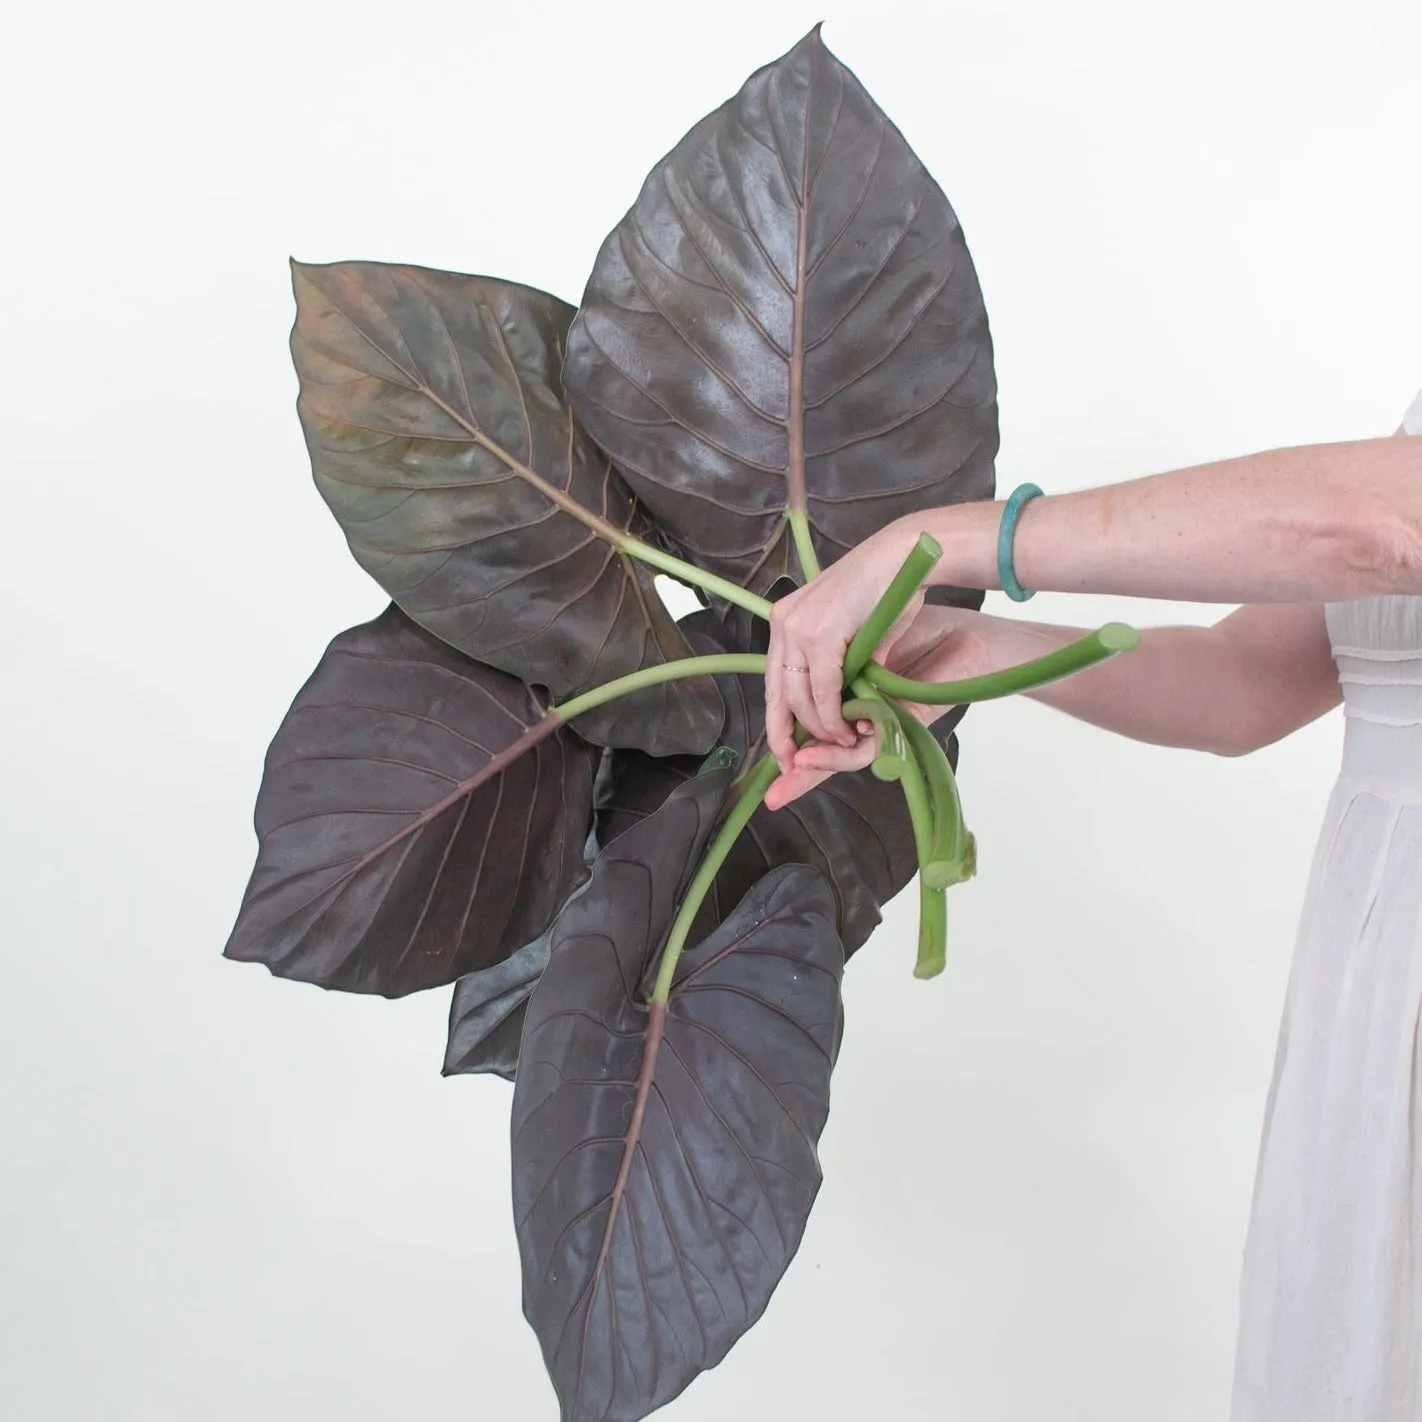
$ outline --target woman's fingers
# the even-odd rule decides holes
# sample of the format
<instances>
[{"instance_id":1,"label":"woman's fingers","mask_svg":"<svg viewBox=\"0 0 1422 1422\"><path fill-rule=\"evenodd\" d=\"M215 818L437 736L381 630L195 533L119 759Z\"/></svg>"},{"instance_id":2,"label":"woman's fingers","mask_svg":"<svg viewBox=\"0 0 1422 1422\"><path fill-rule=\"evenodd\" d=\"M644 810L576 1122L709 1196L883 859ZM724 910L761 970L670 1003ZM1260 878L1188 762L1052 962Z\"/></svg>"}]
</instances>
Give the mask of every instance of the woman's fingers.
<instances>
[{"instance_id":1,"label":"woman's fingers","mask_svg":"<svg viewBox=\"0 0 1422 1422\"><path fill-rule=\"evenodd\" d=\"M838 655L811 652L807 677L811 698L819 724L818 728L807 725L818 740L836 742L846 747L854 746L855 737L842 715L844 653L842 649Z\"/></svg>"},{"instance_id":2,"label":"woman's fingers","mask_svg":"<svg viewBox=\"0 0 1422 1422\"><path fill-rule=\"evenodd\" d=\"M792 616L796 599L804 593L803 589L773 604L765 681L767 743L783 774L790 771L795 751L794 731L797 720L817 740L853 742L849 730L831 731L825 717L830 714L843 726L840 707L842 672L833 672L834 684L831 690L823 656L815 659L804 649L804 638L797 634ZM818 683L811 678L817 667Z\"/></svg>"},{"instance_id":3,"label":"woman's fingers","mask_svg":"<svg viewBox=\"0 0 1422 1422\"><path fill-rule=\"evenodd\" d=\"M778 810L815 788L829 778L833 772L807 769L793 769L787 776L783 774L772 783L765 797L765 806L772 811Z\"/></svg>"},{"instance_id":4,"label":"woman's fingers","mask_svg":"<svg viewBox=\"0 0 1422 1422\"><path fill-rule=\"evenodd\" d=\"M830 740L837 739L828 732L819 703L814 695L808 663L802 661L791 661L784 668L785 702L794 720L798 721L815 740Z\"/></svg>"},{"instance_id":5,"label":"woman's fingers","mask_svg":"<svg viewBox=\"0 0 1422 1422\"><path fill-rule=\"evenodd\" d=\"M817 609L823 601L821 590L814 582L776 602L771 613L771 645L767 655L767 697L775 695L815 739L852 745L854 738L842 717L843 661L848 642L829 624L823 624Z\"/></svg>"},{"instance_id":6,"label":"woman's fingers","mask_svg":"<svg viewBox=\"0 0 1422 1422\"><path fill-rule=\"evenodd\" d=\"M860 722L857 727L859 734L850 748L831 743L811 742L796 751L791 771L775 780L767 794L765 803L772 811L781 808L819 785L834 774L862 769L870 764L875 754L874 728L871 722Z\"/></svg>"},{"instance_id":7,"label":"woman's fingers","mask_svg":"<svg viewBox=\"0 0 1422 1422\"><path fill-rule=\"evenodd\" d=\"M796 770L805 769L835 773L854 771L867 767L873 760L876 753L876 746L871 726L868 733L859 737L852 747L844 747L836 744L810 743L797 752L794 764Z\"/></svg>"},{"instance_id":8,"label":"woman's fingers","mask_svg":"<svg viewBox=\"0 0 1422 1422\"><path fill-rule=\"evenodd\" d=\"M791 771L796 748L794 737L794 713L786 698L786 681L789 674L784 665L789 659L784 654L784 637L783 618L778 603L773 606L770 621L770 635L766 658L765 691L766 713L765 728L768 748L775 757L783 776Z\"/></svg>"}]
</instances>

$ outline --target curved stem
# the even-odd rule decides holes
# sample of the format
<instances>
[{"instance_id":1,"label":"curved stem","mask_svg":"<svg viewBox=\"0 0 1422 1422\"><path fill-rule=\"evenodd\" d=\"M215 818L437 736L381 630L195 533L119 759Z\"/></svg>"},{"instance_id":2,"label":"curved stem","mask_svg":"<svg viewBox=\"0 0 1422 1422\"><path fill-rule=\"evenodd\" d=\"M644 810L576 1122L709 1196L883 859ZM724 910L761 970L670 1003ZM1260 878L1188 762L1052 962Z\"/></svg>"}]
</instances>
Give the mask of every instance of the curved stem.
<instances>
[{"instance_id":1,"label":"curved stem","mask_svg":"<svg viewBox=\"0 0 1422 1422\"><path fill-rule=\"evenodd\" d=\"M944 889L969 878L967 838L956 781L942 745L909 709L889 699L889 705L924 775L933 817L932 841L927 860L921 864L920 872L931 888Z\"/></svg>"},{"instance_id":2,"label":"curved stem","mask_svg":"<svg viewBox=\"0 0 1422 1422\"><path fill-rule=\"evenodd\" d=\"M804 509L787 509L787 519L790 525L793 540L799 562L806 581L811 580L819 575L821 569L813 546L813 542L807 516Z\"/></svg>"},{"instance_id":3,"label":"curved stem","mask_svg":"<svg viewBox=\"0 0 1422 1422\"><path fill-rule=\"evenodd\" d=\"M876 694L868 697L859 697L843 702L842 713L847 721L868 720L874 724L876 751L876 763L880 757L903 754L903 747L897 720L884 699Z\"/></svg>"},{"instance_id":4,"label":"curved stem","mask_svg":"<svg viewBox=\"0 0 1422 1422\"><path fill-rule=\"evenodd\" d=\"M878 715L870 714L876 724L876 756L870 767L873 775L881 781L896 781L900 779L899 761L910 755L904 743L897 719L890 710L886 699L862 675L855 678L851 686L855 700L849 704L857 705L862 703L878 708ZM880 730L880 717L886 724L887 736Z\"/></svg>"},{"instance_id":5,"label":"curved stem","mask_svg":"<svg viewBox=\"0 0 1422 1422\"><path fill-rule=\"evenodd\" d=\"M766 792L780 772L774 756L765 756L756 766L747 779L744 790L707 849L688 889L669 932L650 1000L653 1004L668 1001L674 972L697 914L732 846L763 800Z\"/></svg>"},{"instance_id":6,"label":"curved stem","mask_svg":"<svg viewBox=\"0 0 1422 1422\"><path fill-rule=\"evenodd\" d=\"M927 980L940 974L946 965L947 923L946 894L942 888L933 888L920 873L920 929L917 956L913 972L916 978Z\"/></svg>"},{"instance_id":7,"label":"curved stem","mask_svg":"<svg viewBox=\"0 0 1422 1422\"><path fill-rule=\"evenodd\" d=\"M869 665L874 652L922 585L941 555L941 549L937 542L926 533L922 533L867 620L849 644L844 660L844 682L850 685Z\"/></svg>"},{"instance_id":8,"label":"curved stem","mask_svg":"<svg viewBox=\"0 0 1422 1422\"><path fill-rule=\"evenodd\" d=\"M930 800L924 778L915 758L911 753L897 758L896 777L902 786L912 826L916 850L921 867L926 861L933 845L933 819Z\"/></svg>"},{"instance_id":9,"label":"curved stem","mask_svg":"<svg viewBox=\"0 0 1422 1422\"><path fill-rule=\"evenodd\" d=\"M920 918L917 957L914 973L915 977L930 978L942 971L946 961L946 899L943 889L932 886L924 871L930 862L934 833L934 820L927 787L912 750L906 756L890 758L904 794L913 831L919 867Z\"/></svg>"},{"instance_id":10,"label":"curved stem","mask_svg":"<svg viewBox=\"0 0 1422 1422\"><path fill-rule=\"evenodd\" d=\"M565 722L613 700L653 686L675 680L700 676L726 674L764 674L766 657L761 654L724 653L683 659L640 670L594 688L564 703L550 707L550 713L559 715Z\"/></svg>"},{"instance_id":11,"label":"curved stem","mask_svg":"<svg viewBox=\"0 0 1422 1422\"><path fill-rule=\"evenodd\" d=\"M916 682L871 663L863 674L876 689L897 700L929 705L961 705L1001 698L1036 688L1064 678L1138 645L1139 633L1124 624L1110 623L1062 648L1022 664L982 676L951 682Z\"/></svg>"},{"instance_id":12,"label":"curved stem","mask_svg":"<svg viewBox=\"0 0 1422 1422\"><path fill-rule=\"evenodd\" d=\"M727 579L705 571L694 565L652 546L634 537L626 536L619 545L624 553L681 581L704 590L742 607L764 620L768 620L772 604Z\"/></svg>"}]
</instances>

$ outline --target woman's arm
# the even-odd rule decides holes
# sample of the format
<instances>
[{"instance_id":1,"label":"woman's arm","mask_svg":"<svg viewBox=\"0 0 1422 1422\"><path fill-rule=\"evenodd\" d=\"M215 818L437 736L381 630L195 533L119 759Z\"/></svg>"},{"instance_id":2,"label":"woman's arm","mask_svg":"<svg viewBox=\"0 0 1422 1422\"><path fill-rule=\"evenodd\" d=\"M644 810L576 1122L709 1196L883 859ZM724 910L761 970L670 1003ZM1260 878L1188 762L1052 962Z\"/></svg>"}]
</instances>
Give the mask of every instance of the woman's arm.
<instances>
[{"instance_id":1,"label":"woman's arm","mask_svg":"<svg viewBox=\"0 0 1422 1422\"><path fill-rule=\"evenodd\" d=\"M1242 603L1326 602L1392 593L1422 593L1422 438L1395 437L1348 443L1288 448L1245 456L1086 491L1033 499L1021 515L1014 542L1014 567L1026 588L1201 602ZM907 549L923 526L941 542L945 554L931 576L934 582L998 590L997 537L1003 505L986 502L943 508L902 520L887 537Z\"/></svg>"},{"instance_id":2,"label":"woman's arm","mask_svg":"<svg viewBox=\"0 0 1422 1422\"><path fill-rule=\"evenodd\" d=\"M1075 718L1139 741L1236 757L1272 744L1338 705L1341 693L1321 605L1287 604L1243 607L1211 627L1169 627L1145 630L1136 650L1027 695ZM978 675L1028 660L1074 641L1086 630L931 607L923 609L889 661L915 679L946 680ZM766 802L774 810L800 796L833 773L861 768L873 757L872 735L864 735L851 747L814 741L795 753L792 770L773 785ZM924 707L919 714L931 721L949 708Z\"/></svg>"},{"instance_id":3,"label":"woman's arm","mask_svg":"<svg viewBox=\"0 0 1422 1422\"><path fill-rule=\"evenodd\" d=\"M1342 695L1321 605L1285 604L1245 606L1211 627L1168 627L1144 631L1136 650L1030 694L1033 698L1089 723L1139 741L1230 756L1242 755L1274 743L1337 706ZM1066 644L1086 631L1003 620L1005 625L1022 630L1010 649L1009 665Z\"/></svg>"},{"instance_id":4,"label":"woman's arm","mask_svg":"<svg viewBox=\"0 0 1422 1422\"><path fill-rule=\"evenodd\" d=\"M1028 588L1207 602L1317 605L1385 593L1422 593L1422 437L1402 437L1274 450L1087 491L1034 499L1024 509L1013 547L1018 579ZM996 553L1002 503L978 502L933 509L895 521L773 608L766 685L768 742L785 769L791 761L796 718L819 740L853 743L839 710L842 655L922 530L934 535L944 552L932 575L933 583L999 589Z\"/></svg>"}]
</instances>

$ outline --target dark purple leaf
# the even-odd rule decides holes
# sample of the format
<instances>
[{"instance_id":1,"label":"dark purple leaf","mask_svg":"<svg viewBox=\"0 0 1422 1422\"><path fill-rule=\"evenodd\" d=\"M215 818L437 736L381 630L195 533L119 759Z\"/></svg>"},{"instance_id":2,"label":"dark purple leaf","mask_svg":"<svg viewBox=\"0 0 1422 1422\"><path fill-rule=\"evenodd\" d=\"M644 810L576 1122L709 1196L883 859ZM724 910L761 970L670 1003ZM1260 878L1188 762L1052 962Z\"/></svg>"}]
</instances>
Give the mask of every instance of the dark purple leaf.
<instances>
[{"instance_id":1,"label":"dark purple leaf","mask_svg":"<svg viewBox=\"0 0 1422 1422\"><path fill-rule=\"evenodd\" d=\"M713 935L682 956L668 1005L649 1009L643 988L676 909L681 885L708 837L729 777L724 771L699 776L601 855L587 889L558 919L548 968L529 1003L513 1109L513 1195L524 1277L524 1306L559 1394L564 1422L632 1422L677 1396L699 1372L716 1365L760 1315L798 1247L822 1177L816 1146L828 1114L830 1076L842 1035L841 955L828 888L811 868L787 865L760 881Z\"/></svg>"},{"instance_id":2,"label":"dark purple leaf","mask_svg":"<svg viewBox=\"0 0 1422 1422\"><path fill-rule=\"evenodd\" d=\"M515 1078L527 1002L548 961L552 928L517 950L501 963L459 978L452 997L443 1075L492 1073L510 1081ZM585 864L591 865L599 847L594 833L589 833L584 849Z\"/></svg>"},{"instance_id":3,"label":"dark purple leaf","mask_svg":"<svg viewBox=\"0 0 1422 1422\"><path fill-rule=\"evenodd\" d=\"M623 833L659 809L675 789L695 776L701 763L698 757L686 756L656 758L637 751L615 750L605 754L594 788L595 833L599 846L605 847Z\"/></svg>"},{"instance_id":4,"label":"dark purple leaf","mask_svg":"<svg viewBox=\"0 0 1422 1422\"><path fill-rule=\"evenodd\" d=\"M784 57L753 75L733 99L698 124L650 174L635 204L602 247L569 339L564 376L575 411L678 547L699 564L758 591L795 569L786 511L806 514L821 563L829 563L895 517L929 506L987 497L993 492L998 432L991 340L976 274L954 212L902 136L852 74L824 47L817 28Z\"/></svg>"},{"instance_id":5,"label":"dark purple leaf","mask_svg":"<svg viewBox=\"0 0 1422 1422\"><path fill-rule=\"evenodd\" d=\"M490 1073L512 1081L516 1075L522 1033L528 1001L548 962L551 933L546 933L532 943L524 945L502 963L458 979L452 1000L443 1075Z\"/></svg>"},{"instance_id":6,"label":"dark purple leaf","mask_svg":"<svg viewBox=\"0 0 1422 1422\"><path fill-rule=\"evenodd\" d=\"M572 308L550 295L507 282L405 266L351 261L328 266L292 264L298 315L290 344L300 381L299 409L318 487L342 526L355 557L410 617L468 655L551 692L560 701L616 677L687 655L649 575L618 549L635 520L635 501L606 459L578 427L565 404L559 374ZM710 681L669 682L580 717L579 734L602 743L638 746L654 754L705 751L714 741L722 713Z\"/></svg>"},{"instance_id":7,"label":"dark purple leaf","mask_svg":"<svg viewBox=\"0 0 1422 1422\"><path fill-rule=\"evenodd\" d=\"M391 607L381 617L336 636L271 742L256 809L259 856L225 955L264 964L276 975L338 989L397 997L494 965L541 934L586 875L584 858L597 753L570 730L544 718L542 704L524 683L460 655Z\"/></svg>"}]
</instances>

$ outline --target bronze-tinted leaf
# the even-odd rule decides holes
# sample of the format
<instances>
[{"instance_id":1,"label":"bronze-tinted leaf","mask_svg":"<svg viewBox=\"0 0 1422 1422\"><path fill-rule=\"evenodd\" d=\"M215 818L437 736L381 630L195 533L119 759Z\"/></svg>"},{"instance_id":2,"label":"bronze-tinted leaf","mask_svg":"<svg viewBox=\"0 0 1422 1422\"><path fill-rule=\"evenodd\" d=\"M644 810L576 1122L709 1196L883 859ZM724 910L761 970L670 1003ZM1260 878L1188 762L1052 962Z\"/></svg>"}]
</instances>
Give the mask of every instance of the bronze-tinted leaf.
<instances>
[{"instance_id":1,"label":"bronze-tinted leaf","mask_svg":"<svg viewBox=\"0 0 1422 1422\"><path fill-rule=\"evenodd\" d=\"M733 99L698 124L652 172L635 204L602 247L569 340L564 376L575 410L676 544L696 562L758 591L794 569L786 510L806 514L820 561L827 564L890 520L919 508L990 496L999 434L991 343L979 285L958 221L939 187L857 79L823 45L817 29L780 60L755 73Z\"/></svg>"},{"instance_id":2,"label":"bronze-tinted leaf","mask_svg":"<svg viewBox=\"0 0 1422 1422\"><path fill-rule=\"evenodd\" d=\"M318 487L338 519L356 558L411 618L470 656L551 692L558 701L619 676L687 654L648 574L618 549L636 516L635 501L606 459L578 427L565 403L559 373L572 308L547 294L507 282L404 266L350 262L324 266L292 264L298 315L290 344L300 380L299 410ZM714 741L722 713L711 682L668 682L580 718L579 734L602 743L636 745L654 754L705 751Z\"/></svg>"},{"instance_id":3,"label":"bronze-tinted leaf","mask_svg":"<svg viewBox=\"0 0 1422 1422\"><path fill-rule=\"evenodd\" d=\"M698 776L599 857L586 891L558 919L548 968L530 1000L513 1106L513 1197L523 1263L524 1305L559 1395L564 1422L632 1422L677 1396L699 1372L716 1365L762 1312L797 1249L822 1177L816 1146L828 1114L830 1077L842 1035L842 953L834 931L832 899L819 874L803 866L786 866L759 882L713 936L689 948L679 964L668 1005L649 1007L642 988L678 905L678 885L698 859L725 791L727 771Z\"/></svg>"},{"instance_id":4,"label":"bronze-tinted leaf","mask_svg":"<svg viewBox=\"0 0 1422 1422\"><path fill-rule=\"evenodd\" d=\"M391 607L381 617L336 636L272 741L255 810L259 855L225 954L230 958L264 963L274 974L337 989L398 997L495 964L542 933L586 874L584 858L597 753L570 730L545 719L539 699L518 680L462 656Z\"/></svg>"},{"instance_id":5,"label":"bronze-tinted leaf","mask_svg":"<svg viewBox=\"0 0 1422 1422\"><path fill-rule=\"evenodd\" d=\"M847 957L862 947L879 923L881 907L904 888L917 872L917 856L911 826L899 786L879 781L868 770L838 775L779 811L757 810L719 873L699 927L705 931L722 920L752 884L776 866L791 863L809 864L822 872L834 891L838 929ZM617 750L606 755L595 786L596 833L604 845L650 814L695 770L697 761L687 757L656 759L632 750ZM749 760L763 754L764 708L761 678L729 676L717 678L728 712L722 743ZM681 620L689 643L700 654L765 650L764 624L734 608L724 619L707 610ZM961 707L934 722L933 729L956 762L954 727L962 717Z\"/></svg>"}]
</instances>

